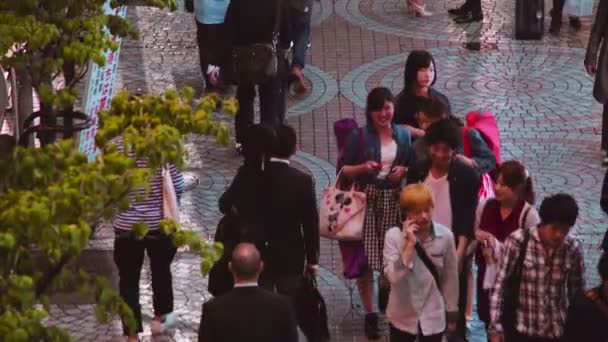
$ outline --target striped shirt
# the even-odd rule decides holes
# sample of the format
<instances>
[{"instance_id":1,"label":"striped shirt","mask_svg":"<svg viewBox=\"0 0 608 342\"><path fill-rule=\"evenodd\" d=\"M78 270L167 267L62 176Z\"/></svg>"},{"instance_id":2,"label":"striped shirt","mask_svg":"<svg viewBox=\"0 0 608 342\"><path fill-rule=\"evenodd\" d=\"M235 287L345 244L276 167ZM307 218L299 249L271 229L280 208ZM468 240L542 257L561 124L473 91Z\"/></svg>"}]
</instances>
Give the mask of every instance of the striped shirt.
<instances>
[{"instance_id":1,"label":"striped shirt","mask_svg":"<svg viewBox=\"0 0 608 342\"><path fill-rule=\"evenodd\" d=\"M564 329L568 303L572 303L575 296L584 291L585 285L584 275L585 269L582 247L579 241L568 234L560 247L551 256L547 255L538 235L538 231L535 227L530 229L530 239L527 247L523 265L515 327L519 333L529 336L553 339L558 339L562 337ZM500 262L495 288L491 296L491 303L490 307L492 324L499 329L502 316L502 305L504 297L504 287L505 281L512 273L519 255L520 247L524 239L523 231L519 228L508 237L504 246L503 258Z\"/></svg>"},{"instance_id":2,"label":"striped shirt","mask_svg":"<svg viewBox=\"0 0 608 342\"><path fill-rule=\"evenodd\" d=\"M131 230L133 225L139 223L147 223L149 231L158 230L160 221L164 218L163 203L162 172L162 168L158 168L154 177L151 181L150 191L144 200L136 202L136 196L145 194L143 189L135 190L129 195L131 199L131 203L126 211L118 213L114 218L113 227L118 230ZM174 185L176 194L179 199L184 191L184 178L182 173L172 164L168 164L168 168ZM123 138L118 138L113 141L117 146L118 151L124 151L122 143ZM139 168L147 168L147 161L142 159L136 161Z\"/></svg>"}]
</instances>

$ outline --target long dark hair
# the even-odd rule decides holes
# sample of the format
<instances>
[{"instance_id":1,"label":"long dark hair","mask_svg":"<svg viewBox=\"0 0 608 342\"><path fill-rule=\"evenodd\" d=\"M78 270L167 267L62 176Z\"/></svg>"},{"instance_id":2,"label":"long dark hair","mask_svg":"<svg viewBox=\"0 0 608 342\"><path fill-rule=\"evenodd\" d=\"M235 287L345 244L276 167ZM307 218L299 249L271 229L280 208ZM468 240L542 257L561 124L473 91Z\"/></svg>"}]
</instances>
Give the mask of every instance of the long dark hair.
<instances>
[{"instance_id":1,"label":"long dark hair","mask_svg":"<svg viewBox=\"0 0 608 342\"><path fill-rule=\"evenodd\" d=\"M497 177L502 176L503 183L514 191L519 192L524 199L529 203L533 205L535 202L535 195L532 178L528 173L525 167L521 162L514 160L504 161L498 168L496 173Z\"/></svg>"},{"instance_id":2,"label":"long dark hair","mask_svg":"<svg viewBox=\"0 0 608 342\"><path fill-rule=\"evenodd\" d=\"M393 103L396 102L392 93L388 88L384 87L376 87L370 91L367 97L366 110L366 118L368 124L372 124L371 112L381 110L384 106L386 101Z\"/></svg>"},{"instance_id":3,"label":"long dark hair","mask_svg":"<svg viewBox=\"0 0 608 342\"><path fill-rule=\"evenodd\" d=\"M427 68L433 65L435 70L434 80L431 83L431 87L435 83L437 76L437 69L436 64L432 55L428 51L424 50L413 50L409 55L407 59L405 64L404 75L404 92L411 92L413 89L417 81L417 74L419 70L423 68Z\"/></svg>"}]
</instances>

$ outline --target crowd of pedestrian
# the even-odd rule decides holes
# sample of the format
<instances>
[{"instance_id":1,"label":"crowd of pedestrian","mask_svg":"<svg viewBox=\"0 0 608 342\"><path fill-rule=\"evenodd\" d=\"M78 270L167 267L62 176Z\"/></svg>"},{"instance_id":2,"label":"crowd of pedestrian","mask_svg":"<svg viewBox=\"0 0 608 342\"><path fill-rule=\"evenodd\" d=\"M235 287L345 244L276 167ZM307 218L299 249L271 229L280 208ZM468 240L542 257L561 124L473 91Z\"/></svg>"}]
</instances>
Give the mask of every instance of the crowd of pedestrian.
<instances>
[{"instance_id":1,"label":"crowd of pedestrian","mask_svg":"<svg viewBox=\"0 0 608 342\"><path fill-rule=\"evenodd\" d=\"M346 278L356 279L365 315L363 324L366 337L373 340L381 337L381 311L390 324L390 341L466 341L471 298L476 295L478 316L485 324L489 342L608 341L608 231L604 240L598 268L602 283L590 290L586 289L584 257L581 244L571 232L580 213L575 198L563 192L545 197L537 209L532 175L522 162L514 160L501 161L499 131L491 113L468 113L463 121L453 112L448 96L432 88L438 76L434 58L428 51L412 50L404 66L404 87L395 97L388 88L378 87L368 92L364 126L347 131L337 164L338 187L364 194L364 218L358 227L361 239L340 242ZM337 202L347 217L351 198L324 198L317 204L313 178L292 165L290 159L296 153L297 131L284 123L288 89L292 83L299 93L307 91L303 75L306 48L309 43L312 0L194 0L201 69L209 88L221 88L236 82L239 107L235 122L236 148L245 160L218 204L223 215L215 239L224 244L224 254L212 269L208 288L215 297L203 305L198 341L224 342L245 341L298 341L297 325L310 342L329 341L324 303L315 287L320 251L320 208ZM115 260L120 272L120 293L135 313L139 332L142 328L138 281L145 250L151 259L154 300L153 333L161 333L175 324L170 266L175 250L157 228L161 219L165 171L171 179L178 197L183 189L183 178L172 165L157 171L148 200L134 204L115 219ZM608 0L600 1L585 62L588 73L596 73L598 49L605 50L608 33ZM450 14L458 14L457 22L480 21L483 17L479 1L470 0ZM143 220L151 227L143 241L134 238L131 226ZM564 0L554 2L552 31L558 31ZM605 104L605 77L597 75L594 96ZM256 89L260 98L260 124L253 124ZM406 2L421 16L427 15L423 2ZM374 299L374 273L378 274L378 299ZM571 18L571 25L581 27L578 18ZM472 281L472 269L477 269L476 286ZM602 203L608 203L608 185ZM346 271L355 263L355 272Z\"/></svg>"}]
</instances>

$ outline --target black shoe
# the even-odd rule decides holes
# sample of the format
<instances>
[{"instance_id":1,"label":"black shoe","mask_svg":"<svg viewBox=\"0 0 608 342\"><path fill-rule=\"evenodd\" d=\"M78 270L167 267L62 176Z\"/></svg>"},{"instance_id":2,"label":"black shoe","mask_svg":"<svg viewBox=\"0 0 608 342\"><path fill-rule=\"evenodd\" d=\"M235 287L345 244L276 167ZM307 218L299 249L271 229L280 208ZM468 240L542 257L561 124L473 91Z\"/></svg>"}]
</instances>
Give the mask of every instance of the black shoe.
<instances>
[{"instance_id":1,"label":"black shoe","mask_svg":"<svg viewBox=\"0 0 608 342\"><path fill-rule=\"evenodd\" d=\"M369 313L365 315L365 319L364 330L366 337L370 340L375 340L380 338L379 323L379 319L377 314L375 313Z\"/></svg>"},{"instance_id":2,"label":"black shoe","mask_svg":"<svg viewBox=\"0 0 608 342\"><path fill-rule=\"evenodd\" d=\"M456 8L450 9L448 9L448 13L451 15L460 16L467 14L469 11L465 4L462 5Z\"/></svg>"},{"instance_id":3,"label":"black shoe","mask_svg":"<svg viewBox=\"0 0 608 342\"><path fill-rule=\"evenodd\" d=\"M580 19L581 18L575 17L570 17L569 20L570 27L571 27L577 31L581 29L582 25Z\"/></svg>"},{"instance_id":4,"label":"black shoe","mask_svg":"<svg viewBox=\"0 0 608 342\"><path fill-rule=\"evenodd\" d=\"M549 33L550 33L555 36L558 36L560 34L561 26L562 25L555 25L551 24L549 29Z\"/></svg>"},{"instance_id":5,"label":"black shoe","mask_svg":"<svg viewBox=\"0 0 608 342\"><path fill-rule=\"evenodd\" d=\"M467 14L454 18L454 22L458 23L456 24L461 24L477 22L483 21L483 14L479 14L467 13Z\"/></svg>"}]
</instances>

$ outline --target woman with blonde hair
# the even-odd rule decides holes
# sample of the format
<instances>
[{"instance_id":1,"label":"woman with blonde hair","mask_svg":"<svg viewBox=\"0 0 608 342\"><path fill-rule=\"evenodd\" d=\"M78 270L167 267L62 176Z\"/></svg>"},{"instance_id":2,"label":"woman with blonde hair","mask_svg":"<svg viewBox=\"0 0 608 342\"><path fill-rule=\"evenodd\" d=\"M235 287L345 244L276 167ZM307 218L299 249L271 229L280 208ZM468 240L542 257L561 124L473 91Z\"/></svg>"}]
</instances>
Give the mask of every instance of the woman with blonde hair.
<instances>
[{"instance_id":1,"label":"woman with blonde hair","mask_svg":"<svg viewBox=\"0 0 608 342\"><path fill-rule=\"evenodd\" d=\"M391 287L386 314L390 323L390 342L414 342L418 337L420 342L442 342L444 331L453 332L456 328L456 322L458 318L458 305L459 285L454 236L448 227L432 221L432 213L434 205L432 192L427 185L420 183L410 185L403 189L400 195L400 203L405 219L400 227L391 228L386 234L384 246L384 272L390 283Z\"/></svg>"}]
</instances>

